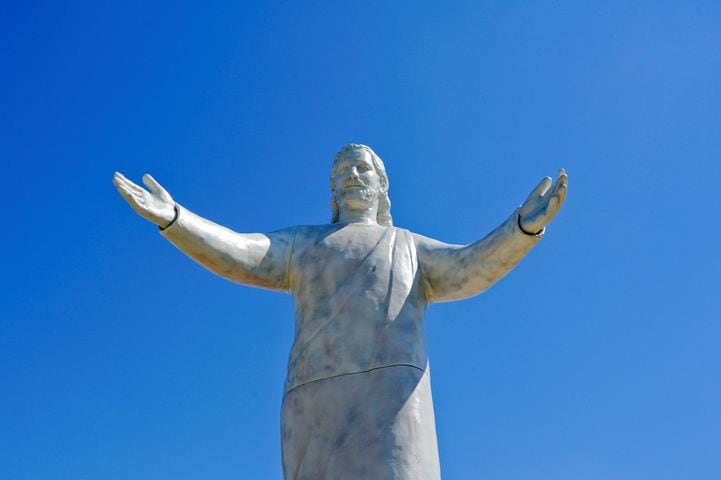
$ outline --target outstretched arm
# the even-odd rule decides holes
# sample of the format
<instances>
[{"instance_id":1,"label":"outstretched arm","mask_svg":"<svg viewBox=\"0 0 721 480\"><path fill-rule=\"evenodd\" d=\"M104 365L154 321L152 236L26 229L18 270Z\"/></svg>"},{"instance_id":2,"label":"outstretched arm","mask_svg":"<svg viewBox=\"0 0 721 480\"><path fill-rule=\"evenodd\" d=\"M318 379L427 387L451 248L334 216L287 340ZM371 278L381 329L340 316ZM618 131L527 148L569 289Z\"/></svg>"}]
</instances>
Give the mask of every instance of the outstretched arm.
<instances>
[{"instance_id":1,"label":"outstretched arm","mask_svg":"<svg viewBox=\"0 0 721 480\"><path fill-rule=\"evenodd\" d=\"M540 239L545 231L545 227L556 214L565 200L567 189L567 174L561 169L554 184L549 177L544 178L532 192L522 206L517 209L505 222L488 235L479 241L467 246L448 244L417 235L415 239L425 287L426 298L429 303L447 301L465 298L479 294L501 278L517 265Z\"/></svg>"},{"instance_id":2,"label":"outstretched arm","mask_svg":"<svg viewBox=\"0 0 721 480\"><path fill-rule=\"evenodd\" d=\"M150 191L146 190L116 172L113 182L122 196L138 214L159 226L162 235L178 248L197 262L214 273L232 281L247 285L276 290L288 290L289 276L288 269L290 252L294 230L290 229L264 234L240 234L196 215L174 202L171 196L149 175L144 175L143 180Z\"/></svg>"}]
</instances>

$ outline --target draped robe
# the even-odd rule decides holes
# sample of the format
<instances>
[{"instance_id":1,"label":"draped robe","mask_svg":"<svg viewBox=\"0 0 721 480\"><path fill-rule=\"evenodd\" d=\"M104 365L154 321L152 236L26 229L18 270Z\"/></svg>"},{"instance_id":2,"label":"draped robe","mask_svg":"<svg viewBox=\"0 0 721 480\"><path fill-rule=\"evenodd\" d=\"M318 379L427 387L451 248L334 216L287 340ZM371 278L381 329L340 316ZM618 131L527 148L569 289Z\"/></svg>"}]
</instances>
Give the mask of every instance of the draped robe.
<instances>
[{"instance_id":1,"label":"draped robe","mask_svg":"<svg viewBox=\"0 0 721 480\"><path fill-rule=\"evenodd\" d=\"M200 217L179 206L178 219L161 233L182 251L216 274L243 284L292 293L296 314L295 339L290 355L281 416L283 467L285 479L416 479L440 479L440 474L423 319L425 307L430 303L468 297L480 293L514 267L541 237L522 234L517 223L517 212L484 239L467 246L445 244L399 228L367 224L300 226L265 234L239 234Z\"/></svg>"}]
</instances>

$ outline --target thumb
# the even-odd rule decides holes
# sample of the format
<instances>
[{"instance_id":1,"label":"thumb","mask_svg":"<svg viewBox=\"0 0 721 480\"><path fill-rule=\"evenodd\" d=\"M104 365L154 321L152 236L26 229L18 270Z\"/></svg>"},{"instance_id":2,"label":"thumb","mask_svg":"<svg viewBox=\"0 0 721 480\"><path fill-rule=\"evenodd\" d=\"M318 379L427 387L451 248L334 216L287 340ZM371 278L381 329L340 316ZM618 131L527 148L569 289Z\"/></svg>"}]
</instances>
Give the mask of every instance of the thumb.
<instances>
[{"instance_id":1,"label":"thumb","mask_svg":"<svg viewBox=\"0 0 721 480\"><path fill-rule=\"evenodd\" d=\"M143 182L149 189L152 193L157 195L163 200L167 202L172 203L172 199L168 192L149 174L145 174L142 178Z\"/></svg>"},{"instance_id":2,"label":"thumb","mask_svg":"<svg viewBox=\"0 0 721 480\"><path fill-rule=\"evenodd\" d=\"M544 177L528 196L527 200L530 200L534 198L543 196L548 190L552 183L552 179L549 177Z\"/></svg>"}]
</instances>

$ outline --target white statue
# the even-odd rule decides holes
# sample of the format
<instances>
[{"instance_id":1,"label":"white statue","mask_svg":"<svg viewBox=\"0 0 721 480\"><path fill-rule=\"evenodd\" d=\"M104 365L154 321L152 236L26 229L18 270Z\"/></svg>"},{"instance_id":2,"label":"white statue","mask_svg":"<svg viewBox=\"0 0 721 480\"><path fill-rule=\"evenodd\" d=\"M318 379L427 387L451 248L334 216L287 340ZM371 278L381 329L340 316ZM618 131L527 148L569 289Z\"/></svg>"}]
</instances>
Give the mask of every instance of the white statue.
<instances>
[{"instance_id":1,"label":"white statue","mask_svg":"<svg viewBox=\"0 0 721 480\"><path fill-rule=\"evenodd\" d=\"M368 146L353 144L341 148L331 170L332 216L331 224L293 227L266 234L240 234L202 218L180 206L149 174L142 178L149 192L116 173L113 181L122 196L139 215L160 226L161 234L186 254L217 275L242 284L292 293L296 315L295 339L290 355L282 409L282 454L285 479L409 479L440 479L440 472L423 319L425 307L432 303L460 299L479 294L511 270L538 241L566 198L568 176L561 169L554 183L546 176L509 218L486 237L468 246L446 244L392 226L387 176L382 161Z\"/></svg>"}]
</instances>

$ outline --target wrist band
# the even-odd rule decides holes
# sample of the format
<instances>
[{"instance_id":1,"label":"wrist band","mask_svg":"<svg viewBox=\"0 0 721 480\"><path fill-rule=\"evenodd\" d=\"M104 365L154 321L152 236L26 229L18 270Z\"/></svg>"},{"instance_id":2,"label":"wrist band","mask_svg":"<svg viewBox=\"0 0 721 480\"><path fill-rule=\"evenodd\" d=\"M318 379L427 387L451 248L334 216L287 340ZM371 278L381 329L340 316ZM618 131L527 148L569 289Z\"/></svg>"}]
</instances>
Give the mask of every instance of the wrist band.
<instances>
[{"instance_id":1,"label":"wrist band","mask_svg":"<svg viewBox=\"0 0 721 480\"><path fill-rule=\"evenodd\" d=\"M177 204L174 204L174 210L175 212L174 217L170 223L164 227L159 226L160 231L163 231L170 227L173 223L175 223L179 216L179 208Z\"/></svg>"},{"instance_id":2,"label":"wrist band","mask_svg":"<svg viewBox=\"0 0 721 480\"><path fill-rule=\"evenodd\" d=\"M536 233L532 233L527 231L522 227L520 214L518 214L517 219L518 226L521 231L525 234L531 236L538 236L544 232L545 228L545 227L540 230Z\"/></svg>"}]
</instances>

